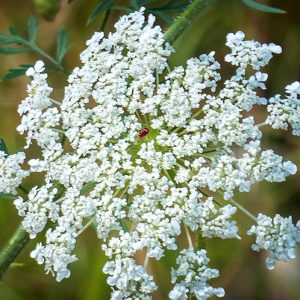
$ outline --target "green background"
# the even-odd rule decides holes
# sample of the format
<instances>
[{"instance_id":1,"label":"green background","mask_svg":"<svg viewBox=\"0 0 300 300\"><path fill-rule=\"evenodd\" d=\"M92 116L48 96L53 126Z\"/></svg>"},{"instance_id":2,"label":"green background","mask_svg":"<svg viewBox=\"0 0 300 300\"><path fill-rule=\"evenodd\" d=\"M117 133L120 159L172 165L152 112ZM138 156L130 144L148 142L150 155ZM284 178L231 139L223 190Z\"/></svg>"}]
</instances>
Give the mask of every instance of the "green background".
<instances>
[{"instance_id":1,"label":"green background","mask_svg":"<svg viewBox=\"0 0 300 300\"><path fill-rule=\"evenodd\" d=\"M205 9L175 44L176 53L171 58L171 65L184 64L188 58L215 50L217 59L223 64L224 54L228 51L225 46L226 33L241 30L245 32L248 39L255 39L262 42L275 42L282 46L284 52L280 55L276 55L265 70L269 73L268 86L264 96L268 97L276 93L283 93L285 85L300 78L300 1L295 0L277 1L260 1L286 10L287 14L271 14L255 11L245 6L238 0L220 0ZM104 300L109 299L109 288L106 284L106 279L101 270L106 260L100 248L100 242L93 231L89 229L79 238L76 253L80 260L71 265L71 277L58 284L51 275L45 275L42 266L37 265L35 261L29 258L29 253L35 247L36 239L30 242L16 261L16 265L9 270L0 286L0 300L30 300L41 299L45 300L70 299L90 300L99 299ZM221 276L213 282L213 286L223 286L226 291L225 299L267 299L278 300L300 299L300 256L291 262L278 264L275 270L269 272L265 267L265 255L254 253L250 248L253 239L244 235L251 222L239 213L237 218L240 225L240 235L245 237L240 241L230 240L212 240L207 242L207 247L211 261L210 266L220 270ZM25 32L27 20L30 15L35 15L41 24L37 42L50 53L55 53L55 39L58 29L63 25L68 30L73 47L64 60L64 65L70 70L79 64L79 54L84 48L85 41L99 28L102 20L101 16L87 27L86 22L98 0L75 0L72 5L68 5L66 0L61 2L61 6L56 15L45 19L30 0L14 0L6 1L0 0L0 32L7 32L8 26L13 25L21 32ZM278 184L262 183L254 186L251 193L237 195L237 199L255 214L262 212L271 216L277 212L287 216L292 214L294 221L300 219L300 171L299 175L291 176L286 182ZM8 81L0 83L0 134L6 141L10 152L16 152L24 147L24 138L17 133L15 129L19 121L17 110L18 104L26 95L26 85L28 81L24 76ZM263 142L264 148L271 148L300 167L300 138L294 137L287 132L270 130L266 127ZM151 269L160 288L154 296L156 300L166 299L170 286L169 267L174 264L174 253L169 252L161 262L151 262ZM0 248L4 245L20 222L13 204L5 201L0 201ZM31 53L0 57L0 78L10 69L24 63L32 63L41 57ZM55 89L55 97L61 100L66 79L64 75L53 73L50 76L50 83ZM122 12L112 13L105 31L111 31L113 24ZM23 183L27 188L40 182L41 178L36 175L32 181ZM255 115L258 120L265 118L261 108L255 108ZM29 157L39 156L38 148L32 147L31 151L27 153ZM231 69L225 65L222 72L223 78L228 78Z\"/></svg>"}]
</instances>

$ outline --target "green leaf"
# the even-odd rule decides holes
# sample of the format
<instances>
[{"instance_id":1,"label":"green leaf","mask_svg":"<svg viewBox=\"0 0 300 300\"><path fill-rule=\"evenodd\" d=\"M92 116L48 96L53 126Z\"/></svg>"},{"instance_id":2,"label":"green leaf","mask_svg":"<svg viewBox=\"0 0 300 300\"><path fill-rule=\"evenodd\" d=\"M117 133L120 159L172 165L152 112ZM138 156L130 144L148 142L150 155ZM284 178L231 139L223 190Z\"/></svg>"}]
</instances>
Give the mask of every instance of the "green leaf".
<instances>
[{"instance_id":1,"label":"green leaf","mask_svg":"<svg viewBox=\"0 0 300 300\"><path fill-rule=\"evenodd\" d=\"M18 69L10 69L6 75L1 79L4 80L9 80L16 77L25 75L26 72L29 67L32 67L32 65L21 65L22 68Z\"/></svg>"},{"instance_id":2,"label":"green leaf","mask_svg":"<svg viewBox=\"0 0 300 300\"><path fill-rule=\"evenodd\" d=\"M17 196L3 193L1 191L0 195L0 199L3 200L5 200L12 201L18 198Z\"/></svg>"},{"instance_id":3,"label":"green leaf","mask_svg":"<svg viewBox=\"0 0 300 300\"><path fill-rule=\"evenodd\" d=\"M70 4L75 0L68 0L68 4Z\"/></svg>"},{"instance_id":4,"label":"green leaf","mask_svg":"<svg viewBox=\"0 0 300 300\"><path fill-rule=\"evenodd\" d=\"M286 11L273 7L258 3L252 0L242 0L243 3L252 8L260 11L272 13L286 13Z\"/></svg>"},{"instance_id":5,"label":"green leaf","mask_svg":"<svg viewBox=\"0 0 300 300\"><path fill-rule=\"evenodd\" d=\"M36 18L35 18L32 16L31 15L28 21L28 29L29 39L30 41L34 41L36 37L38 24L37 23Z\"/></svg>"},{"instance_id":6,"label":"green leaf","mask_svg":"<svg viewBox=\"0 0 300 300\"><path fill-rule=\"evenodd\" d=\"M5 45L14 43L18 43L19 41L19 40L16 36L10 35L8 35L0 33L0 45Z\"/></svg>"},{"instance_id":7,"label":"green leaf","mask_svg":"<svg viewBox=\"0 0 300 300\"><path fill-rule=\"evenodd\" d=\"M136 10L140 9L139 8L138 1L136 0L130 0L130 3L132 7Z\"/></svg>"},{"instance_id":8,"label":"green leaf","mask_svg":"<svg viewBox=\"0 0 300 300\"><path fill-rule=\"evenodd\" d=\"M68 35L64 28L62 28L64 27L60 28L57 38L57 42L56 59L60 64L66 54L70 48L69 40Z\"/></svg>"},{"instance_id":9,"label":"green leaf","mask_svg":"<svg viewBox=\"0 0 300 300\"><path fill-rule=\"evenodd\" d=\"M154 3L152 2L156 2L159 0L137 0L139 7L149 4Z\"/></svg>"},{"instance_id":10,"label":"green leaf","mask_svg":"<svg viewBox=\"0 0 300 300\"><path fill-rule=\"evenodd\" d=\"M170 11L179 12L185 9L190 3L190 1L183 1L183 3L179 4L178 3L170 2L166 5L157 9L157 10L164 11Z\"/></svg>"},{"instance_id":11,"label":"green leaf","mask_svg":"<svg viewBox=\"0 0 300 300\"><path fill-rule=\"evenodd\" d=\"M115 6L111 6L110 9L112 10L116 10L125 11L129 13L133 12L132 11L132 8L127 6L113 5Z\"/></svg>"},{"instance_id":12,"label":"green leaf","mask_svg":"<svg viewBox=\"0 0 300 300\"><path fill-rule=\"evenodd\" d=\"M40 14L45 18L49 20L51 20L59 11L61 6L60 3L62 1L58 0L33 0L34 3L37 11Z\"/></svg>"},{"instance_id":13,"label":"green leaf","mask_svg":"<svg viewBox=\"0 0 300 300\"><path fill-rule=\"evenodd\" d=\"M174 22L174 18L167 14L161 11L150 11L154 14L159 17L165 22L169 25L170 25Z\"/></svg>"},{"instance_id":14,"label":"green leaf","mask_svg":"<svg viewBox=\"0 0 300 300\"><path fill-rule=\"evenodd\" d=\"M93 21L94 21L96 17L106 10L110 8L113 4L115 0L101 0L96 7L89 17L87 23L88 24L89 24Z\"/></svg>"},{"instance_id":15,"label":"green leaf","mask_svg":"<svg viewBox=\"0 0 300 300\"><path fill-rule=\"evenodd\" d=\"M10 26L9 28L9 32L13 35L18 35L16 29L14 27Z\"/></svg>"},{"instance_id":16,"label":"green leaf","mask_svg":"<svg viewBox=\"0 0 300 300\"><path fill-rule=\"evenodd\" d=\"M36 37L38 29L38 25L37 21L34 17L30 17L27 22L28 32L28 39L23 37L18 34L15 28L11 27L8 29L11 35L0 33L0 54L8 55L12 55L25 52L32 51L37 53L51 62L50 68L60 72L67 73L64 68L61 64L62 59L70 48L68 37L64 29L60 29L57 38L57 50L56 57L53 57L46 52L38 46L35 42ZM1 80L8 80L18 76L24 75L27 69L29 68L24 65L21 68L9 70L7 74ZM3 47L10 44L16 44L16 47Z\"/></svg>"},{"instance_id":17,"label":"green leaf","mask_svg":"<svg viewBox=\"0 0 300 300\"><path fill-rule=\"evenodd\" d=\"M0 150L6 153L7 154L9 154L8 149L4 140L4 139L1 138L0 141Z\"/></svg>"},{"instance_id":18,"label":"green leaf","mask_svg":"<svg viewBox=\"0 0 300 300\"><path fill-rule=\"evenodd\" d=\"M32 51L32 49L28 48L0 48L0 54L8 55L17 54L25 52Z\"/></svg>"}]
</instances>

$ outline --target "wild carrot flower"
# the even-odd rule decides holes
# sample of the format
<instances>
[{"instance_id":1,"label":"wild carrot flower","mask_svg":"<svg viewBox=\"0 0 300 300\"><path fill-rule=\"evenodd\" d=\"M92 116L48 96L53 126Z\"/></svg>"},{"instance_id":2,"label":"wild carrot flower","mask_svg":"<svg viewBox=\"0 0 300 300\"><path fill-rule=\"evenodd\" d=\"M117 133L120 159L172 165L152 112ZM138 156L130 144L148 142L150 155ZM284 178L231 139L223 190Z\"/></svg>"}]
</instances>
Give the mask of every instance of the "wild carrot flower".
<instances>
[{"instance_id":1,"label":"wild carrot flower","mask_svg":"<svg viewBox=\"0 0 300 300\"><path fill-rule=\"evenodd\" d=\"M16 205L23 218L23 225L33 239L40 232L45 231L46 242L39 243L31 255L60 281L70 276L68 264L78 259L74 253L77 236L92 224L103 243L102 247L109 259L104 268L113 291L110 299L151 299L151 294L157 287L152 276L147 273L147 265L150 258L160 260L166 249L177 250L177 238L184 227L190 246L181 251L177 259L178 269L172 271L172 281L175 285L169 295L171 299L186 299L191 293L198 299L206 299L213 295L224 296L223 288L212 288L206 281L219 275L218 271L207 266L209 260L204 249L194 249L190 234L197 231L202 238L239 238L237 222L232 219L239 207L257 223L248 233L258 235L253 250L265 249L270 252L271 266L274 260L287 260L294 257L294 248L299 236L299 227L277 215L274 220L260 214L257 219L232 199L236 191L249 192L253 184L263 180L280 182L296 171L296 166L271 150L261 148L262 129L264 125L285 129L290 125L294 134L298 134L299 106L299 82L287 86L288 99L282 100L279 95L269 99L260 96L256 91L264 88L268 75L260 70L282 49L276 45L244 40L245 36L242 32L228 34L226 43L232 51L224 59L237 68L232 77L221 82L220 65L212 52L188 60L185 68L181 66L170 69L167 58L175 51L164 39L162 28L154 25L155 19L151 14L146 20L142 10L123 17L115 24L116 31L105 38L103 33L95 33L81 54L82 66L74 69L69 78L61 104L52 98L41 60L26 73L33 79L28 86L28 96L21 104L19 110L22 119L18 130L22 133L27 132L27 146L34 139L42 150L42 158L29 160L31 171L45 173L45 184L32 188L27 201L18 198ZM249 112L254 105L267 106L269 115L263 124L257 124ZM145 265L139 265L135 260L136 253L142 250L146 252ZM73 150L65 151L60 141L63 134ZM220 203L215 200L217 193L227 200Z\"/></svg>"}]
</instances>

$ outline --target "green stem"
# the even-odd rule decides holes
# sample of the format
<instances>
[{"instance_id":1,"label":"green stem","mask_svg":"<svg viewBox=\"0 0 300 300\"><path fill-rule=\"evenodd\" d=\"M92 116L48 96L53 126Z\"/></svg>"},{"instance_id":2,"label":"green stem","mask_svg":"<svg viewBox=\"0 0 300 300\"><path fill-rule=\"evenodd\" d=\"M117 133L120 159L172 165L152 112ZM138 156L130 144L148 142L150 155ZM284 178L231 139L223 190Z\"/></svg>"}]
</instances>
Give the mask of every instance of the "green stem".
<instances>
[{"instance_id":1,"label":"green stem","mask_svg":"<svg viewBox=\"0 0 300 300\"><path fill-rule=\"evenodd\" d=\"M80 230L76 233L76 237L77 237L82 233L89 227L91 226L95 219L95 217L92 217Z\"/></svg>"},{"instance_id":2,"label":"green stem","mask_svg":"<svg viewBox=\"0 0 300 300\"><path fill-rule=\"evenodd\" d=\"M103 21L100 28L100 31L103 32L107 23L110 13L110 9L108 9L105 13Z\"/></svg>"},{"instance_id":3,"label":"green stem","mask_svg":"<svg viewBox=\"0 0 300 300\"><path fill-rule=\"evenodd\" d=\"M186 224L184 224L184 227L188 241L189 247L193 249L194 248L191 236L188 228Z\"/></svg>"},{"instance_id":4,"label":"green stem","mask_svg":"<svg viewBox=\"0 0 300 300\"><path fill-rule=\"evenodd\" d=\"M60 107L62 103L56 100L50 98L50 101L54 104Z\"/></svg>"},{"instance_id":5,"label":"green stem","mask_svg":"<svg viewBox=\"0 0 300 300\"><path fill-rule=\"evenodd\" d=\"M0 255L0 280L1 280L4 274L9 267L10 265L16 258L28 242L29 240L29 235L21 225L15 232L8 242L6 246L1 250Z\"/></svg>"},{"instance_id":6,"label":"green stem","mask_svg":"<svg viewBox=\"0 0 300 300\"><path fill-rule=\"evenodd\" d=\"M145 270L147 270L147 269L149 262L148 249L145 256L144 265Z\"/></svg>"},{"instance_id":7,"label":"green stem","mask_svg":"<svg viewBox=\"0 0 300 300\"><path fill-rule=\"evenodd\" d=\"M250 218L256 222L257 222L257 218L250 212L245 208L234 200L233 199L229 199L231 200L227 200L230 202L245 214Z\"/></svg>"},{"instance_id":8,"label":"green stem","mask_svg":"<svg viewBox=\"0 0 300 300\"><path fill-rule=\"evenodd\" d=\"M67 74L68 73L61 64L57 61L51 56L46 52L34 44L24 39L22 39L22 43L33 50L34 51L38 53L42 56L44 57L52 63L59 71Z\"/></svg>"},{"instance_id":9,"label":"green stem","mask_svg":"<svg viewBox=\"0 0 300 300\"><path fill-rule=\"evenodd\" d=\"M168 29L165 33L164 36L165 41L171 44L173 44L177 39L186 29L201 10L203 10L206 6L212 2L214 2L217 0L194 0L186 9L183 13L178 16L175 21Z\"/></svg>"},{"instance_id":10,"label":"green stem","mask_svg":"<svg viewBox=\"0 0 300 300\"><path fill-rule=\"evenodd\" d=\"M188 8L180 15L177 18L171 27L166 31L164 36L167 43L173 44L175 41L184 31L189 25L194 17L211 2L216 0L194 0ZM2 250L0 253L0 280L10 265L29 241L29 236L27 232L20 226L16 231L8 243ZM41 49L35 45L30 44L28 41L24 40L22 42L27 46L34 50L47 59L54 65L62 72L67 73L64 69L56 60Z\"/></svg>"}]
</instances>

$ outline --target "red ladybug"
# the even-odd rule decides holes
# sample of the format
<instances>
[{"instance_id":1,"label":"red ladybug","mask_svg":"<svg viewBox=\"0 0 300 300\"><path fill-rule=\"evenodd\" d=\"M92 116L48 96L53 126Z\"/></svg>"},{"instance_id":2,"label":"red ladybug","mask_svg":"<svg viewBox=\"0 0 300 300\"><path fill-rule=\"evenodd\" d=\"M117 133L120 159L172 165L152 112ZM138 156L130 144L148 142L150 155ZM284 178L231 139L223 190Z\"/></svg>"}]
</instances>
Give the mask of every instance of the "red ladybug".
<instances>
[{"instance_id":1,"label":"red ladybug","mask_svg":"<svg viewBox=\"0 0 300 300\"><path fill-rule=\"evenodd\" d=\"M148 128L144 128L138 131L138 137L142 138L149 134L149 129Z\"/></svg>"}]
</instances>

